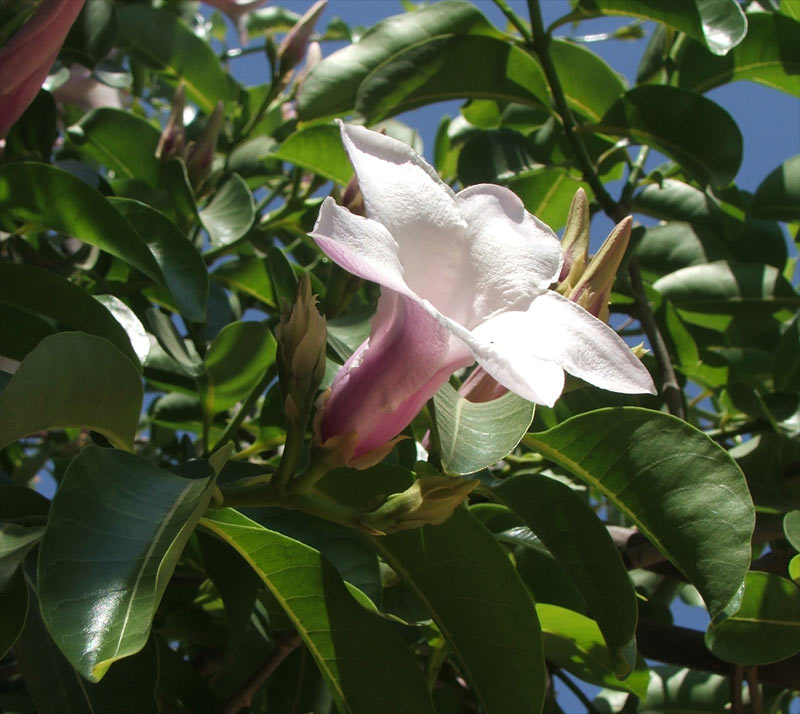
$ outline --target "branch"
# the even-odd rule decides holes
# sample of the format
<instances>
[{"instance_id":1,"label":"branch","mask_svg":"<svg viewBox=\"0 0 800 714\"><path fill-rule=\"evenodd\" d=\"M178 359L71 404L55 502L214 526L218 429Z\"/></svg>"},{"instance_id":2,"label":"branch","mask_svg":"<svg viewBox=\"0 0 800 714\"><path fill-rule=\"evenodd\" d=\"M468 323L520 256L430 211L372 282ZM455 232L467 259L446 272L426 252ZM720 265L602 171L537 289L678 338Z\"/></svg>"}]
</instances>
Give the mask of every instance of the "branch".
<instances>
[{"instance_id":1,"label":"branch","mask_svg":"<svg viewBox=\"0 0 800 714\"><path fill-rule=\"evenodd\" d=\"M300 645L301 639L297 631L279 640L275 650L262 666L245 685L233 693L219 714L236 714L242 709L250 705L254 696L284 659Z\"/></svg>"}]
</instances>

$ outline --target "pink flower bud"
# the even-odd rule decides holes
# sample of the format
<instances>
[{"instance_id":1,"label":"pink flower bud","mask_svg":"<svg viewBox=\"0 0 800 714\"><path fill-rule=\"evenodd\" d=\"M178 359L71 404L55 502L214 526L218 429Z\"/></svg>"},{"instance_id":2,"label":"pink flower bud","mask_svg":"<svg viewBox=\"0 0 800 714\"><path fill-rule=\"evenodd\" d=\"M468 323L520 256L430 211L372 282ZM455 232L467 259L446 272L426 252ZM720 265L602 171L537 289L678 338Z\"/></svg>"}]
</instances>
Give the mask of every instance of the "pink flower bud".
<instances>
[{"instance_id":1,"label":"pink flower bud","mask_svg":"<svg viewBox=\"0 0 800 714\"><path fill-rule=\"evenodd\" d=\"M327 5L327 0L319 0L306 12L284 38L278 49L279 67L279 74L284 77L303 60L309 45L316 23Z\"/></svg>"}]
</instances>

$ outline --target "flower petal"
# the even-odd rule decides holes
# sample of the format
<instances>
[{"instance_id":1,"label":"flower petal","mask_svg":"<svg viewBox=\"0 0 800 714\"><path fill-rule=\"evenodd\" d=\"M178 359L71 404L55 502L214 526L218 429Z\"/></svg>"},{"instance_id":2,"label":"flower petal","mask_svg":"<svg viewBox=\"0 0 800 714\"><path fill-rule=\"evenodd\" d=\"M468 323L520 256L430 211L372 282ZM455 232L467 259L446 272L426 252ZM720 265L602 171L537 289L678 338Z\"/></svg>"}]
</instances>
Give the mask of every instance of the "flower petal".
<instances>
[{"instance_id":1,"label":"flower petal","mask_svg":"<svg viewBox=\"0 0 800 714\"><path fill-rule=\"evenodd\" d=\"M411 295L403 276L403 267L400 263L397 245L390 233L378 222L356 215L337 205L333 199L328 196L322 204L316 224L310 235L331 260L344 269L356 275L401 293Z\"/></svg>"},{"instance_id":2,"label":"flower petal","mask_svg":"<svg viewBox=\"0 0 800 714\"><path fill-rule=\"evenodd\" d=\"M455 370L472 363L473 359L469 351L415 301L385 288L381 295L370 338L358 348L336 376L331 386L331 395L324 408L320 432L323 441L339 435L357 432L358 438L354 458L374 449L398 434L412 419Z\"/></svg>"},{"instance_id":3,"label":"flower petal","mask_svg":"<svg viewBox=\"0 0 800 714\"><path fill-rule=\"evenodd\" d=\"M475 274L473 315L471 321L464 323L468 328L479 323L500 310L524 310L532 299L544 291L556 280L561 268L562 255L559 242L554 232L545 224L527 212L518 196L508 189L495 185L483 184L469 187L455 196L468 227L470 263L481 267Z\"/></svg>"}]
</instances>

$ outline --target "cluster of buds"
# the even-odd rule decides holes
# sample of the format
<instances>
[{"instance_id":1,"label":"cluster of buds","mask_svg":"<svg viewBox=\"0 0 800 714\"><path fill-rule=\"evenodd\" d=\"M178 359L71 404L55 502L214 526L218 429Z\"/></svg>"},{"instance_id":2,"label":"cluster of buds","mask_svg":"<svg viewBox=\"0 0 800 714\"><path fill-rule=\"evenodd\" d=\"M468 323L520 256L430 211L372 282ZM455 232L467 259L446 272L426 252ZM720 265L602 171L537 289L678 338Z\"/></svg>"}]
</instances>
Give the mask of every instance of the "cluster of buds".
<instances>
[{"instance_id":1,"label":"cluster of buds","mask_svg":"<svg viewBox=\"0 0 800 714\"><path fill-rule=\"evenodd\" d=\"M278 48L277 54L278 64L278 76L287 81L290 73L302 62L308 50L310 50L311 39L316 25L327 4L327 0L318 0L298 21L286 35ZM307 68L320 60L316 56L322 52L316 42L316 48L312 51L314 55L307 58Z\"/></svg>"},{"instance_id":2,"label":"cluster of buds","mask_svg":"<svg viewBox=\"0 0 800 714\"><path fill-rule=\"evenodd\" d=\"M201 188L210 173L220 132L223 124L223 104L219 101L197 141L188 141L183 119L185 107L185 89L182 82L174 93L172 110L160 137L156 150L156 156L164 162L172 158L179 158L185 161L190 182L193 188L197 191Z\"/></svg>"}]
</instances>

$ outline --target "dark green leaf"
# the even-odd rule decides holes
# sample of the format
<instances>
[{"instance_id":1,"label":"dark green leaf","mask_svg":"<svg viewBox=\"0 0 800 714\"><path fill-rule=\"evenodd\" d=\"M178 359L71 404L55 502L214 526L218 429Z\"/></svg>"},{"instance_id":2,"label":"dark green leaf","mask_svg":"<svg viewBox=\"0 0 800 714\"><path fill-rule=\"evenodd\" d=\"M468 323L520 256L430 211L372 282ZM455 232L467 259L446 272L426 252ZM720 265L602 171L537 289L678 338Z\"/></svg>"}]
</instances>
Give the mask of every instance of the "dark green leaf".
<instances>
[{"instance_id":1,"label":"dark green leaf","mask_svg":"<svg viewBox=\"0 0 800 714\"><path fill-rule=\"evenodd\" d=\"M482 183L504 183L521 173L527 173L543 167L533 156L528 140L522 133L506 128L480 132L466 141L458 156L458 178L464 186Z\"/></svg>"},{"instance_id":2,"label":"dark green leaf","mask_svg":"<svg viewBox=\"0 0 800 714\"><path fill-rule=\"evenodd\" d=\"M702 92L731 81L750 80L795 95L800 95L800 83L797 78L800 73L800 22L778 13L753 13L748 16L749 29L743 41L725 56L714 56L698 43L689 41L680 55L678 85L686 89Z\"/></svg>"},{"instance_id":3,"label":"dark green leaf","mask_svg":"<svg viewBox=\"0 0 800 714\"><path fill-rule=\"evenodd\" d=\"M625 92L626 88L620 76L595 53L579 45L561 40L554 40L549 46L549 50L567 100L571 107L593 122L599 121L615 101Z\"/></svg>"},{"instance_id":4,"label":"dark green leaf","mask_svg":"<svg viewBox=\"0 0 800 714\"><path fill-rule=\"evenodd\" d=\"M76 20L70 29L61 51L63 56L74 62L78 62L88 67L92 67L104 59L110 52L116 40L118 27L114 6L112 0L87 0Z\"/></svg>"},{"instance_id":5,"label":"dark green leaf","mask_svg":"<svg viewBox=\"0 0 800 714\"><path fill-rule=\"evenodd\" d=\"M800 298L789 283L774 266L722 261L687 267L664 276L654 283L653 287L670 300L676 307L701 312L733 314L758 310L761 314L774 312L783 308L795 308L800 302Z\"/></svg>"},{"instance_id":6,"label":"dark green leaf","mask_svg":"<svg viewBox=\"0 0 800 714\"><path fill-rule=\"evenodd\" d=\"M174 298L182 314L191 321L204 322L206 318L206 305L208 293L208 277L206 268L202 258L194 246L169 218L155 209L143 203L129 199L111 198L110 203L127 219L150 249L159 264L167 287Z\"/></svg>"},{"instance_id":7,"label":"dark green leaf","mask_svg":"<svg viewBox=\"0 0 800 714\"><path fill-rule=\"evenodd\" d=\"M633 253L637 258L642 268L653 274L658 276L678 270L685 267L720 260L729 260L733 257L725 241L710 229L677 221L671 221L647 228L640 239L636 241Z\"/></svg>"},{"instance_id":8,"label":"dark green leaf","mask_svg":"<svg viewBox=\"0 0 800 714\"><path fill-rule=\"evenodd\" d=\"M711 182L724 186L735 178L742 160L742 136L737 124L723 108L699 94L664 85L643 85L630 90L610 108L594 129L599 132L630 137L633 141L656 148L674 160L703 182Z\"/></svg>"},{"instance_id":9,"label":"dark green leaf","mask_svg":"<svg viewBox=\"0 0 800 714\"><path fill-rule=\"evenodd\" d=\"M148 308L146 314L148 326L162 348L180 368L184 374L196 377L202 374L203 370L202 360L197 356L195 350L190 348L178 332L170 317L156 308Z\"/></svg>"},{"instance_id":10,"label":"dark green leaf","mask_svg":"<svg viewBox=\"0 0 800 714\"><path fill-rule=\"evenodd\" d=\"M734 614L709 628L706 634L706 644L715 655L727 661L748 665L768 664L788 658L800 651L800 588L789 580L769 573L753 571L747 574L741 608Z\"/></svg>"},{"instance_id":11,"label":"dark green leaf","mask_svg":"<svg viewBox=\"0 0 800 714\"><path fill-rule=\"evenodd\" d=\"M720 205L706 193L686 183L673 179L666 179L660 184L651 184L644 187L633 199L633 210L664 220L675 220L688 222L694 225L716 228L721 225Z\"/></svg>"},{"instance_id":12,"label":"dark green leaf","mask_svg":"<svg viewBox=\"0 0 800 714\"><path fill-rule=\"evenodd\" d=\"M573 418L547 431L527 435L525 444L601 491L612 504L629 517L661 552L685 573L702 594L713 617L739 607L737 598L750 562L750 540L754 524L754 510L744 477L729 455L701 432L681 420L665 414L632 407L596 410Z\"/></svg>"},{"instance_id":13,"label":"dark green leaf","mask_svg":"<svg viewBox=\"0 0 800 714\"><path fill-rule=\"evenodd\" d=\"M128 263L159 283L164 283L161 271L154 257L130 225L100 193L67 172L50 165L34 163L8 163L0 167L0 215L7 214L39 228L63 232L100 248Z\"/></svg>"},{"instance_id":14,"label":"dark green leaf","mask_svg":"<svg viewBox=\"0 0 800 714\"><path fill-rule=\"evenodd\" d=\"M447 34L478 34L498 36L499 34L472 4L461 0L446 0L419 9L413 13L402 14L385 19L363 35L358 43L345 47L324 60L312 70L303 82L303 88L298 101L298 110L302 121L345 114L354 107L359 86L369 73L405 49L435 37Z\"/></svg>"},{"instance_id":15,"label":"dark green leaf","mask_svg":"<svg viewBox=\"0 0 800 714\"><path fill-rule=\"evenodd\" d=\"M58 129L57 122L58 116L55 100L50 92L41 90L19 119L10 129L5 139L6 145L4 149L3 158L7 160L14 159L48 161L51 155L53 146L58 136Z\"/></svg>"},{"instance_id":16,"label":"dark green leaf","mask_svg":"<svg viewBox=\"0 0 800 714\"><path fill-rule=\"evenodd\" d=\"M510 392L490 402L474 403L460 396L451 385L445 384L435 395L436 422L441 448L441 462L448 472L459 474L469 474L480 470L500 460L516 447L530 425L534 412L534 404Z\"/></svg>"},{"instance_id":17,"label":"dark green leaf","mask_svg":"<svg viewBox=\"0 0 800 714\"><path fill-rule=\"evenodd\" d=\"M595 621L576 612L550 604L537 604L536 609L542 628L542 636L545 656L547 660L586 681L598 685L632 692L642 699L646 696L649 674L646 668L638 669L622 682L615 674L615 662Z\"/></svg>"},{"instance_id":18,"label":"dark green leaf","mask_svg":"<svg viewBox=\"0 0 800 714\"><path fill-rule=\"evenodd\" d=\"M208 232L212 246L216 247L230 244L245 235L250 228L255 217L255 205L253 196L245 181L237 174L233 174L217 189L208 205L199 212L200 219Z\"/></svg>"},{"instance_id":19,"label":"dark green leaf","mask_svg":"<svg viewBox=\"0 0 800 714\"><path fill-rule=\"evenodd\" d=\"M45 316L66 327L106 338L128 357L137 369L141 371L141 365L125 330L105 307L83 290L69 281L55 274L30 265L0 262L0 300L4 313L3 321L5 328L0 334L0 353L19 360L38 343L38 339L18 343L32 327L23 325L25 331L21 334L3 334L12 327L5 314L8 305ZM43 338L55 330L55 326L48 327L45 322L40 333ZM22 346L15 350L14 345Z\"/></svg>"},{"instance_id":20,"label":"dark green leaf","mask_svg":"<svg viewBox=\"0 0 800 714\"><path fill-rule=\"evenodd\" d=\"M283 310L289 305L293 304L297 293L298 279L291 264L283 251L276 246L271 246L267 255L267 266L271 281L273 292L277 298L276 303Z\"/></svg>"},{"instance_id":21,"label":"dark green leaf","mask_svg":"<svg viewBox=\"0 0 800 714\"><path fill-rule=\"evenodd\" d=\"M355 107L370 123L430 103L459 98L495 98L538 107L549 104L549 96L544 75L539 65L530 54L503 40L481 35L446 35L417 44L399 53L373 70L364 78L359 87Z\"/></svg>"},{"instance_id":22,"label":"dark green leaf","mask_svg":"<svg viewBox=\"0 0 800 714\"><path fill-rule=\"evenodd\" d=\"M1 572L6 569L0 562L0 610L4 614L0 621L0 659L4 658L10 649L17 641L24 627L29 606L27 585L22 568L17 568L11 573Z\"/></svg>"},{"instance_id":23,"label":"dark green leaf","mask_svg":"<svg viewBox=\"0 0 800 714\"><path fill-rule=\"evenodd\" d=\"M353 169L344 150L338 125L324 124L309 127L292 134L278 146L271 156L293 163L337 183L343 185L347 184L353 174Z\"/></svg>"},{"instance_id":24,"label":"dark green leaf","mask_svg":"<svg viewBox=\"0 0 800 714\"><path fill-rule=\"evenodd\" d=\"M160 134L156 128L144 119L131 112L105 107L92 110L76 124L68 128L69 138L78 146L80 151L92 157L100 164L105 166L119 178L138 179L153 187L158 186L161 169L161 165L155 154Z\"/></svg>"},{"instance_id":25,"label":"dark green leaf","mask_svg":"<svg viewBox=\"0 0 800 714\"><path fill-rule=\"evenodd\" d=\"M800 391L800 316L796 316L782 334L775 352L773 362L773 376L776 389L787 392Z\"/></svg>"},{"instance_id":26,"label":"dark green leaf","mask_svg":"<svg viewBox=\"0 0 800 714\"><path fill-rule=\"evenodd\" d=\"M761 183L756 191L750 210L753 215L784 221L795 221L800 219L800 154L789 159L767 176Z\"/></svg>"},{"instance_id":27,"label":"dark green leaf","mask_svg":"<svg viewBox=\"0 0 800 714\"><path fill-rule=\"evenodd\" d=\"M90 428L104 435L121 448L131 451L143 396L140 375L129 359L105 339L80 332L64 332L45 338L26 357L0 396L0 449L20 438L47 429L70 427Z\"/></svg>"},{"instance_id":28,"label":"dark green leaf","mask_svg":"<svg viewBox=\"0 0 800 714\"><path fill-rule=\"evenodd\" d=\"M205 408L208 414L215 414L230 407L247 396L264 374L275 358L276 342L265 322L234 322L223 328L211 344L205 357Z\"/></svg>"},{"instance_id":29,"label":"dark green leaf","mask_svg":"<svg viewBox=\"0 0 800 714\"><path fill-rule=\"evenodd\" d=\"M333 567L314 549L261 526L230 508L209 511L201 524L226 541L244 557L284 608L324 676L342 714L373 714L377 711L400 714L434 712L420 669L404 644L380 617L361 607L349 593Z\"/></svg>"},{"instance_id":30,"label":"dark green leaf","mask_svg":"<svg viewBox=\"0 0 800 714\"><path fill-rule=\"evenodd\" d=\"M677 3L665 3L660 0L578 0L572 13L561 21L604 15L625 15L665 23L699 41L705 42L712 52L723 55L742 40L747 30L747 21L736 0L683 0Z\"/></svg>"},{"instance_id":31,"label":"dark green leaf","mask_svg":"<svg viewBox=\"0 0 800 714\"><path fill-rule=\"evenodd\" d=\"M176 84L182 80L185 84L188 96L209 115L219 101L226 103L237 98L236 85L224 70L210 45L195 35L172 12L141 5L126 5L117 7L120 27L120 42L145 65L159 71L169 83Z\"/></svg>"},{"instance_id":32,"label":"dark green leaf","mask_svg":"<svg viewBox=\"0 0 800 714\"><path fill-rule=\"evenodd\" d=\"M550 226L556 231L565 225L569 207L575 193L579 187L585 188L591 197L591 191L587 185L571 177L566 170L559 168L543 168L531 174L512 180L509 184L509 188L519 195L528 211Z\"/></svg>"},{"instance_id":33,"label":"dark green leaf","mask_svg":"<svg viewBox=\"0 0 800 714\"><path fill-rule=\"evenodd\" d=\"M266 259L260 258L248 258L224 263L214 270L210 277L216 281L224 284L229 288L253 296L271 308L276 306Z\"/></svg>"},{"instance_id":34,"label":"dark green leaf","mask_svg":"<svg viewBox=\"0 0 800 714\"><path fill-rule=\"evenodd\" d=\"M209 502L214 479L210 466L200 463L201 477L184 478L156 467L129 453L90 446L81 451L69 466L51 507L48 529L40 547L38 569L39 594L43 619L62 652L83 677L99 682L113 662L142 650L149 636L152 618L180 554L195 525Z\"/></svg>"},{"instance_id":35,"label":"dark green leaf","mask_svg":"<svg viewBox=\"0 0 800 714\"><path fill-rule=\"evenodd\" d=\"M628 675L635 665L637 609L636 596L617 548L605 527L588 504L577 496L568 486L546 476L522 475L504 480L494 491L507 506L519 515L544 544L576 584L604 636L614 663L613 671L620 677Z\"/></svg>"}]
</instances>

